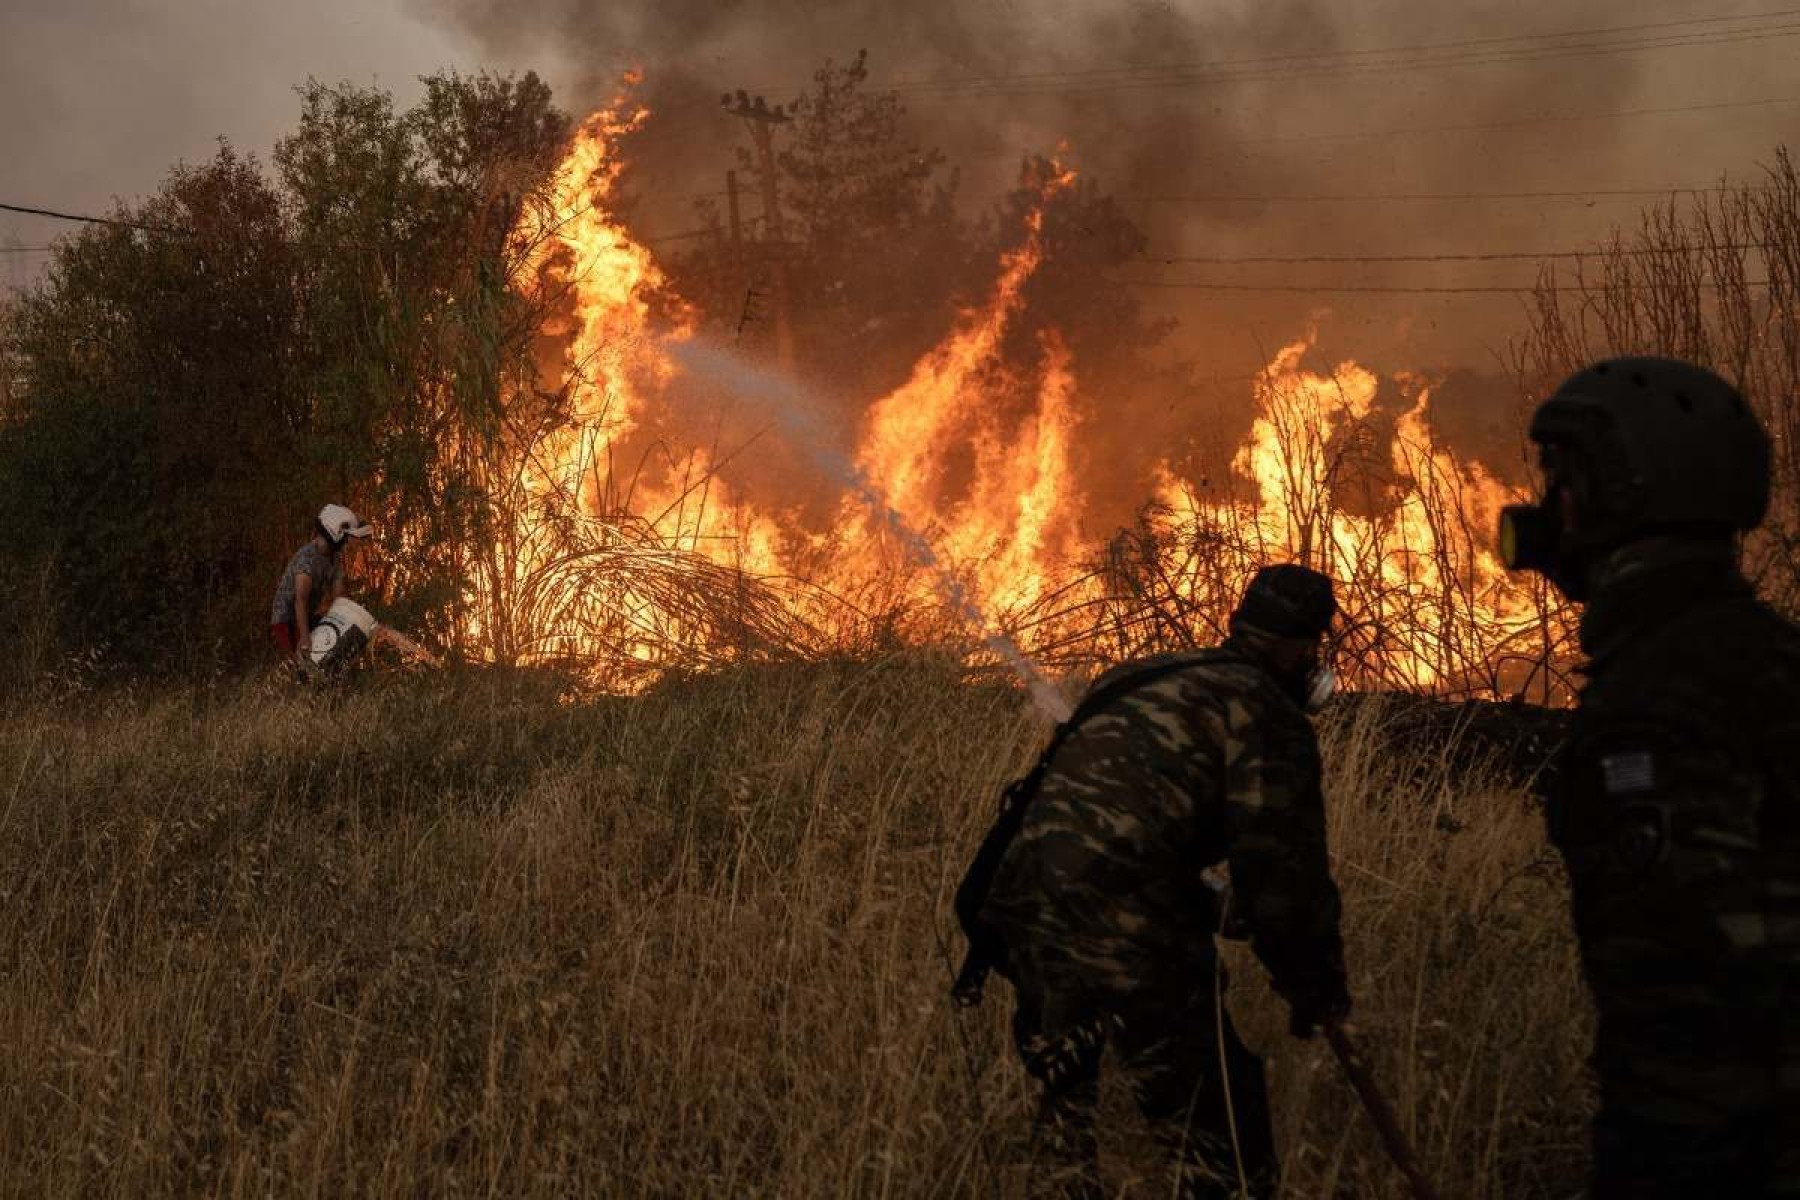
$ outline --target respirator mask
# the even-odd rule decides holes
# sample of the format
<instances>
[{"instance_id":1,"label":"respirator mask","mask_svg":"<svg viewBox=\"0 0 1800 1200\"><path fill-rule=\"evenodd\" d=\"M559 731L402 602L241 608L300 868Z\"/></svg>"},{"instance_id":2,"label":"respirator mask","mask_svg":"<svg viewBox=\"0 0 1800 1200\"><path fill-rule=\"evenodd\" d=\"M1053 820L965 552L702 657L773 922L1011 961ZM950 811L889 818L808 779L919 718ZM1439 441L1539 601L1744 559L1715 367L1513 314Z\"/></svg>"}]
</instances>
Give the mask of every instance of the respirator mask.
<instances>
[{"instance_id":1,"label":"respirator mask","mask_svg":"<svg viewBox=\"0 0 1800 1200\"><path fill-rule=\"evenodd\" d=\"M1283 685L1290 698L1308 715L1317 715L1337 692L1339 683L1338 675L1328 664L1331 659L1330 643L1322 639L1317 652L1286 675Z\"/></svg>"},{"instance_id":2,"label":"respirator mask","mask_svg":"<svg viewBox=\"0 0 1800 1200\"><path fill-rule=\"evenodd\" d=\"M1301 702L1303 709L1309 714L1318 714L1339 688L1337 673L1329 667L1321 664L1314 667L1305 675Z\"/></svg>"},{"instance_id":3,"label":"respirator mask","mask_svg":"<svg viewBox=\"0 0 1800 1200\"><path fill-rule=\"evenodd\" d=\"M1498 533L1499 552L1503 565L1510 571L1534 571L1544 576L1567 598L1578 601L1584 599L1591 550L1574 543L1566 529L1565 512L1568 485L1561 476L1554 447L1546 446L1542 453L1548 481L1542 498L1537 504L1505 506L1500 513Z\"/></svg>"},{"instance_id":4,"label":"respirator mask","mask_svg":"<svg viewBox=\"0 0 1800 1200\"><path fill-rule=\"evenodd\" d=\"M1555 564L1562 531L1560 515L1551 507L1557 496L1552 491L1537 505L1509 505L1501 510L1498 535L1500 556L1505 568L1514 571L1532 570L1546 573Z\"/></svg>"}]
</instances>

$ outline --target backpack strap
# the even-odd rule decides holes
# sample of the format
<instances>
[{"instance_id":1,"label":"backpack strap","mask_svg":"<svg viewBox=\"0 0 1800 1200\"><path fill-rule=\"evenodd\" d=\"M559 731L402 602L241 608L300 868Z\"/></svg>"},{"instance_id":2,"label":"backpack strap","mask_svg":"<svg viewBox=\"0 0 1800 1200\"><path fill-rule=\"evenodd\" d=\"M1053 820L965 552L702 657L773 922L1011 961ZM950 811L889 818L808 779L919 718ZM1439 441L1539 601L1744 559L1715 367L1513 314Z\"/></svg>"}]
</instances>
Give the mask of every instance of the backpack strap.
<instances>
[{"instance_id":1,"label":"backpack strap","mask_svg":"<svg viewBox=\"0 0 1800 1200\"><path fill-rule=\"evenodd\" d=\"M972 1006L979 1003L986 975L1005 966L1005 943L998 930L980 916L1004 856L1021 829L1027 809L1057 753L1077 729L1129 693L1197 665L1219 659L1216 650L1177 656L1126 673L1085 694L1070 717L1058 725L1030 771L1008 784L1001 794L1000 811L956 890L954 909L970 945L951 992L959 1005Z\"/></svg>"},{"instance_id":2,"label":"backpack strap","mask_svg":"<svg viewBox=\"0 0 1800 1200\"><path fill-rule=\"evenodd\" d=\"M1216 649L1177 656L1124 674L1101 687L1092 689L1083 697L1069 717L1057 726L1039 759L1034 771L1045 769L1068 738L1088 721L1128 694L1186 669L1216 660L1219 656Z\"/></svg>"}]
</instances>

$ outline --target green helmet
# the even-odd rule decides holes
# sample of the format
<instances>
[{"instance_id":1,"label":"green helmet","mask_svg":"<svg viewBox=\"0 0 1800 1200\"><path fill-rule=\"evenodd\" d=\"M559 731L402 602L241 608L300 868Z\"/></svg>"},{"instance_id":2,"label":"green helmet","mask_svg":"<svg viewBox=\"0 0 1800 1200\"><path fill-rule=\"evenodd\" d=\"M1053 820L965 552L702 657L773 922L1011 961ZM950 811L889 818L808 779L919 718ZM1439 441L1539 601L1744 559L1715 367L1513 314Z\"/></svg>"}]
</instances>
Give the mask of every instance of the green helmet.
<instances>
[{"instance_id":1,"label":"green helmet","mask_svg":"<svg viewBox=\"0 0 1800 1200\"><path fill-rule=\"evenodd\" d=\"M1770 502L1771 444L1760 422L1736 388L1711 371L1684 362L1657 358L1620 358L1597 363L1567 379L1535 412L1528 434L1539 447L1548 492L1542 505L1509 507L1502 515L1501 552L1510 568L1540 570L1573 598L1580 599L1587 566L1610 549L1657 534L1723 537L1759 526Z\"/></svg>"}]
</instances>

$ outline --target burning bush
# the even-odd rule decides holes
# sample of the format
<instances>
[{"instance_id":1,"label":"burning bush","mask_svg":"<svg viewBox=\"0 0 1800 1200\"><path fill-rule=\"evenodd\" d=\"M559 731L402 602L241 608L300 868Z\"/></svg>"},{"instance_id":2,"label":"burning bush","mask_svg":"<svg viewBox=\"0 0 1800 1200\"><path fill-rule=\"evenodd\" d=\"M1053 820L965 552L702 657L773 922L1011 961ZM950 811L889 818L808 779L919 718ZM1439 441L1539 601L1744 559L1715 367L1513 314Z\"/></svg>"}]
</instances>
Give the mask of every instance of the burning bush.
<instances>
[{"instance_id":1,"label":"burning bush","mask_svg":"<svg viewBox=\"0 0 1800 1200\"><path fill-rule=\"evenodd\" d=\"M657 544L753 576L827 641L842 646L873 626L918 639L944 633L930 599L946 577L986 631L999 631L1069 667L1211 639L1255 567L1282 558L1312 563L1342 581L1348 622L1343 665L1363 685L1559 699L1569 626L1542 589L1506 578L1487 543L1508 489L1437 443L1430 420L1430 384L1410 379L1410 403L1384 428L1374 411L1378 379L1352 362L1323 375L1305 368L1306 340L1282 349L1253 387L1257 415L1222 488L1194 484L1163 462L1160 489L1136 528L1110 537L1092 527L1087 474L1105 468L1083 460L1082 443L1101 411L1083 396L1080 367L1054 328L1039 329L1037 356L1022 363L1006 346L1025 314L1028 285L1046 262L1045 217L1071 190L1075 173L1049 159L1027 163L1021 239L1001 256L993 284L963 305L946 336L917 360L905 382L867 404L851 447L827 449L858 482L812 522L727 485L724 464L668 418L707 386L679 369L673 349L708 335L676 305L674 322L660 322L651 298L668 290L661 269L614 214L622 142L646 116L623 101L585 122L557 178L543 280L574 297L555 367L568 418L530 447L528 482L514 511L522 545L542 518L536 497L556 495L585 518L613 522L630 510ZM587 649L598 664L705 657L704 640L650 637L631 645L595 639ZM686 449L621 485L619 468L649 430L688 440ZM530 636L578 653L583 636L573 630L538 630ZM515 566L534 580L561 568L522 558ZM984 629L965 629L958 639L973 646Z\"/></svg>"},{"instance_id":2,"label":"burning bush","mask_svg":"<svg viewBox=\"0 0 1800 1200\"><path fill-rule=\"evenodd\" d=\"M795 240L747 247L714 222L699 251L665 262L632 232L629 150L651 117L631 93L572 127L536 80L434 78L412 112L376 92L310 86L272 182L235 155L183 173L125 226L76 237L11 324L9 357L22 368L0 439L5 524L18 532L14 595L40 580L67 649L103 650L136 665L241 661L257 630L255 598L325 492L352 502L382 529L371 587L400 620L424 626L464 658L499 664L578 663L597 687L636 690L665 670L931 642L979 663L998 634L1062 669L1212 640L1248 574L1272 559L1306 561L1339 579L1347 615L1339 662L1354 684L1478 697L1564 698L1573 650L1569 617L1538 584L1505 577L1487 543L1510 483L1448 442L1435 418L1439 380L1318 362L1312 334L1296 337L1248 385L1223 453L1199 453L1197 433L1136 417L1177 376L1149 359L1163 333L1101 273L1141 249L1143 239L1097 186L1051 156L1025 161L1017 188L977 226L957 216L939 155L908 142L895 98L865 95L862 62L820 72L778 166ZM1588 302L1571 312L1550 276L1517 363L1526 395L1593 354L1643 350L1690 355L1747 382L1783 449L1778 520L1752 547L1767 590L1794 604L1794 281L1800 188L1784 155L1765 186L1654 214L1577 278ZM770 348L748 338L736 269L771 265L792 267L796 367L763 396L683 366L696 350L767 373ZM895 281L912 258L931 279Z\"/></svg>"}]
</instances>

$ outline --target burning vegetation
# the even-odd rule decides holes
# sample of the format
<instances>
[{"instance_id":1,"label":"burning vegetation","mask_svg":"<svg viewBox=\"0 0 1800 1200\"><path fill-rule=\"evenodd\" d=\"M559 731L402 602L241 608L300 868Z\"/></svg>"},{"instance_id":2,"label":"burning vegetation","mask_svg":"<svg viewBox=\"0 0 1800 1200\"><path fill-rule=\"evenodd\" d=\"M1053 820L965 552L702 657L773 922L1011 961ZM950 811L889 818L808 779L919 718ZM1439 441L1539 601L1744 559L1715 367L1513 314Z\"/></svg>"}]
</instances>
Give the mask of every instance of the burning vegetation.
<instances>
[{"instance_id":1,"label":"burning vegetation","mask_svg":"<svg viewBox=\"0 0 1800 1200\"><path fill-rule=\"evenodd\" d=\"M174 173L158 197L60 244L43 286L11 306L4 335L8 406L0 423L1 515L20 541L0 593L0 616L29 634L7 672L26 681L69 661L198 673L252 661L262 632L246 622L322 493L349 499L382 530L362 584L384 613L466 662L571 668L599 690L635 692L668 672L930 645L977 667L993 665L1001 637L1057 672L1211 640L1251 570L1274 559L1300 560L1337 578L1346 608L1336 665L1355 687L1558 702L1575 655L1570 618L1535 580L1505 576L1491 548L1496 509L1524 485L1521 405L1588 359L1672 351L1742 380L1777 437L1777 506L1771 529L1749 548L1760 587L1779 607L1793 607L1794 329L1800 188L1783 153L1760 184L1654 209L1640 228L1545 276L1505 378L1393 365L1391 347L1339 348L1329 318L1295 320L1251 375L1222 378L1117 276L1144 260L1148 239L1071 148L1022 160L1013 188L985 210L962 200L946 157L914 139L899 96L871 88L861 61L821 68L766 155L758 112L726 205L700 199L701 229L665 237L644 175L683 134L680 113L652 113L635 82L603 110L571 122L536 78L434 76L411 111L380 92L312 85L270 171L232 152ZM171 494L190 502L182 523L145 520Z\"/></svg>"},{"instance_id":2,"label":"burning vegetation","mask_svg":"<svg viewBox=\"0 0 1800 1200\"><path fill-rule=\"evenodd\" d=\"M618 209L626 141L649 116L627 96L581 123L544 205L527 211L516 230L546 310L543 365L554 412L515 447L525 465L512 498L508 557L485 577L482 630L488 655L515 661L577 660L603 684L623 687L655 670L763 655L854 648L873 634L973 644L981 633L1005 633L1033 656L1069 667L1213 638L1250 573L1270 560L1306 561L1342 580L1347 621L1340 651L1351 677L1369 686L1556 699L1568 624L1538 587L1506 577L1488 543L1508 487L1440 443L1431 423L1431 382L1401 379L1408 403L1395 421L1377 418L1378 377L1351 361L1322 372L1307 366L1310 337L1282 347L1249 386L1255 417L1218 478L1199 478L1164 456L1129 528L1105 529L1087 501L1105 461L1083 449L1096 425L1129 417L1083 382L1082 367L1055 326L1032 330L1030 357L1009 352L1033 277L1046 263L1045 212L1076 183L1076 172L1048 157L1027 161L1021 186L1033 198L987 279L899 384L858 411L838 454L873 496L822 476L801 486L841 489L806 512L781 490L738 485L731 460L757 447L719 447L716 433L686 419L716 387L682 370L677 347L708 336ZM944 611L941 574L966 602L965 614ZM762 438L794 438L795 422L773 422ZM969 609L986 629L955 628Z\"/></svg>"}]
</instances>

